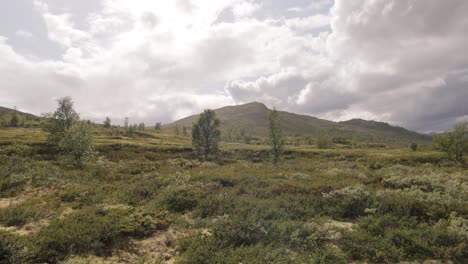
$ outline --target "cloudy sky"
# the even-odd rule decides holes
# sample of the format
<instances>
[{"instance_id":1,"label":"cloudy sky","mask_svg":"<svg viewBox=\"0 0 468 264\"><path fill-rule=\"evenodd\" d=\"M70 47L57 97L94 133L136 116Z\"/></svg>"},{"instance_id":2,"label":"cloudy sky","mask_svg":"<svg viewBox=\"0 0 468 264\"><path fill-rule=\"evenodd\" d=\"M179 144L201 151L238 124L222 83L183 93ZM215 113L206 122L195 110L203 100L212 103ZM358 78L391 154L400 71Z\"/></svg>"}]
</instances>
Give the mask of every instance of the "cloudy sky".
<instances>
[{"instance_id":1,"label":"cloudy sky","mask_svg":"<svg viewBox=\"0 0 468 264\"><path fill-rule=\"evenodd\" d=\"M423 132L443 130L468 117L468 0L308 0L177 0L169 1L123 0L5 0L0 2L0 105L38 114L54 110L56 98L71 95L82 117L99 121L109 116L118 123L127 115L132 121L152 124L158 121L168 122L205 109L257 101L285 110L335 120L344 120L357 117L385 121Z\"/></svg>"}]
</instances>

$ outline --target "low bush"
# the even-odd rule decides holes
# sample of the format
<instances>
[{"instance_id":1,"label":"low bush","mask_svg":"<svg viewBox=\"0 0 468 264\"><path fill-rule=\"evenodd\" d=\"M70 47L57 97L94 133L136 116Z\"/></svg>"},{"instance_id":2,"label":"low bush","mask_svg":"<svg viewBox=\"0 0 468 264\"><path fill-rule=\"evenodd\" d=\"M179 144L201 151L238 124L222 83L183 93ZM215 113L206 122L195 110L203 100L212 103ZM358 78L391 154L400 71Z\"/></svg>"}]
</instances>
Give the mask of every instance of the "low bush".
<instances>
[{"instance_id":1,"label":"low bush","mask_svg":"<svg viewBox=\"0 0 468 264\"><path fill-rule=\"evenodd\" d=\"M132 209L111 209L85 208L62 219L55 220L46 228L37 234L35 242L34 262L45 262L54 263L64 259L70 255L75 255L92 254L100 256L109 254L112 248L120 242L124 242L128 240L128 236L143 237L151 234L158 229L164 228L167 224L164 214L160 215L151 212Z\"/></svg>"},{"instance_id":2,"label":"low bush","mask_svg":"<svg viewBox=\"0 0 468 264\"><path fill-rule=\"evenodd\" d=\"M367 191L366 191L364 186L358 185L359 186L346 187L342 189L323 194L324 199L323 203L325 214L331 216L335 218L354 218L365 214L364 212L366 208L369 208L373 206L374 202L373 196Z\"/></svg>"}]
</instances>

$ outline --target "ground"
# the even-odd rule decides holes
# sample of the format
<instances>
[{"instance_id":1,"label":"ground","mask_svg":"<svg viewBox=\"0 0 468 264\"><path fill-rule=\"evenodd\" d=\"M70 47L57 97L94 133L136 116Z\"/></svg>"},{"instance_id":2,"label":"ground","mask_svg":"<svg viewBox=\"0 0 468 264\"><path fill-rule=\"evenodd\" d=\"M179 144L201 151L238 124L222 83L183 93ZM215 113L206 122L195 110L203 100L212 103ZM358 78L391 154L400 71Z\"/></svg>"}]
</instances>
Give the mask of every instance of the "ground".
<instances>
[{"instance_id":1,"label":"ground","mask_svg":"<svg viewBox=\"0 0 468 264\"><path fill-rule=\"evenodd\" d=\"M219 155L209 162L198 162L191 149L189 136L174 135L169 132L157 133L148 129L133 138L115 136L110 129L96 128L94 135L98 156L81 167L76 167L57 156L45 143L45 134L39 128L0 128L0 263L148 263L375 263L416 262L439 263L443 262L466 263L468 259L468 169L448 160L443 154L423 145L416 153L408 148L391 148L355 149L336 146L332 149L320 150L312 146L288 146L281 162L276 166L271 164L267 146L222 143Z\"/></svg>"}]
</instances>

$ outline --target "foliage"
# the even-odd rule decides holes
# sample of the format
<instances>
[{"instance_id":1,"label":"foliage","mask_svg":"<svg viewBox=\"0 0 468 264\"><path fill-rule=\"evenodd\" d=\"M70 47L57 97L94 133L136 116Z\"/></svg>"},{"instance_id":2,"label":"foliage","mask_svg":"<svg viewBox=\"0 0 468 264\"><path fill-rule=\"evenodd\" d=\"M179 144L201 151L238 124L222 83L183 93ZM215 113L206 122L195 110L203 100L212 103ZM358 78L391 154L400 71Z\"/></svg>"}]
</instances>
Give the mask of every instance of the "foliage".
<instances>
[{"instance_id":1,"label":"foliage","mask_svg":"<svg viewBox=\"0 0 468 264\"><path fill-rule=\"evenodd\" d=\"M188 263L381 263L433 261L467 263L468 185L466 168L447 160L442 153L423 147L412 153L406 148L367 148L364 144L355 150L338 143L334 149L318 150L306 144L307 138L287 138L300 145L286 147L282 163L273 166L269 159L269 147L265 145L224 144L217 154L217 163L196 160L188 138L175 136L171 131L137 131L138 138L117 137L101 126L95 126L93 134L99 157L82 168L72 167L54 159L54 149L45 144L45 134L37 128L0 128L0 263L54 263L71 260L93 263L103 260L124 263L151 263L155 259ZM263 140L256 138L257 144Z\"/></svg>"},{"instance_id":2,"label":"foliage","mask_svg":"<svg viewBox=\"0 0 468 264\"><path fill-rule=\"evenodd\" d=\"M412 151L417 151L418 145L418 144L413 142L413 143L410 144L410 147Z\"/></svg>"},{"instance_id":3,"label":"foliage","mask_svg":"<svg viewBox=\"0 0 468 264\"><path fill-rule=\"evenodd\" d=\"M50 145L57 146L66 136L66 132L75 122L79 121L79 116L76 112L73 107L73 102L71 97L64 97L57 100L58 106L55 112L50 114L46 114L47 121L45 124L44 129L48 134L47 140Z\"/></svg>"},{"instance_id":4,"label":"foliage","mask_svg":"<svg viewBox=\"0 0 468 264\"><path fill-rule=\"evenodd\" d=\"M74 163L77 165L81 165L85 161L93 157L94 153L93 143L92 136L92 127L87 123L82 121L78 121L73 124L65 131L64 136L58 143L58 147L62 154L63 154Z\"/></svg>"},{"instance_id":5,"label":"foliage","mask_svg":"<svg viewBox=\"0 0 468 264\"><path fill-rule=\"evenodd\" d=\"M216 118L216 113L212 110L205 110L200 116L199 120L193 125L192 134L192 144L195 151L197 155L200 159L207 160L209 156L218 152L218 145L221 134L220 129L219 131L220 120Z\"/></svg>"},{"instance_id":6,"label":"foliage","mask_svg":"<svg viewBox=\"0 0 468 264\"><path fill-rule=\"evenodd\" d=\"M155 126L155 129L157 132L161 132L162 128L162 124L159 122L157 122Z\"/></svg>"},{"instance_id":7,"label":"foliage","mask_svg":"<svg viewBox=\"0 0 468 264\"><path fill-rule=\"evenodd\" d=\"M316 144L318 149L327 149L331 147L332 143L330 137L323 132L321 131L320 130L317 134L316 139Z\"/></svg>"},{"instance_id":8,"label":"foliage","mask_svg":"<svg viewBox=\"0 0 468 264\"><path fill-rule=\"evenodd\" d=\"M108 117L107 116L103 123L105 129L106 128L110 128L111 126L111 119Z\"/></svg>"},{"instance_id":9,"label":"foliage","mask_svg":"<svg viewBox=\"0 0 468 264\"><path fill-rule=\"evenodd\" d=\"M269 141L271 148L272 160L274 164L277 164L282 156L283 150L284 141L282 131L281 117L279 112L275 109L273 109L269 114Z\"/></svg>"},{"instance_id":10,"label":"foliage","mask_svg":"<svg viewBox=\"0 0 468 264\"><path fill-rule=\"evenodd\" d=\"M46 228L39 233L35 243L34 259L38 262L50 262L54 263L65 258L67 255L80 255L90 253L97 255L105 255L110 253L110 249L117 243L126 237L123 235L138 236L136 237L151 235L154 231L166 227L166 222L158 220L156 215L148 212L142 212L126 209L113 209L109 210L101 209L89 208L73 214L64 219L58 219L54 221Z\"/></svg>"},{"instance_id":11,"label":"foliage","mask_svg":"<svg viewBox=\"0 0 468 264\"><path fill-rule=\"evenodd\" d=\"M467 151L468 147L468 122L467 122L456 125L452 131L447 131L443 134L434 136L434 139L436 146L438 149L447 153L449 159L452 159L459 162L463 162L463 154Z\"/></svg>"}]
</instances>

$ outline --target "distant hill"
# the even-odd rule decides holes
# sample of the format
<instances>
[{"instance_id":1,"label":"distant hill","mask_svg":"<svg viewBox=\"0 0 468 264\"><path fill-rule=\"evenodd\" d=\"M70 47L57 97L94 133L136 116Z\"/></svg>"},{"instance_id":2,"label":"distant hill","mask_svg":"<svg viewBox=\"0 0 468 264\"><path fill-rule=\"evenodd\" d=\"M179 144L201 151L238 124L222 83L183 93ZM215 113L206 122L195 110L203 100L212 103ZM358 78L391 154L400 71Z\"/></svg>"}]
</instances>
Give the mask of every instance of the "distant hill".
<instances>
[{"instance_id":1,"label":"distant hill","mask_svg":"<svg viewBox=\"0 0 468 264\"><path fill-rule=\"evenodd\" d=\"M281 111L283 129L286 135L291 136L315 137L319 133L325 133L334 138L339 138L347 140L354 138L363 141L377 143L383 143L395 145L405 145L411 142L422 143L431 143L431 137L427 135L423 135L400 127L381 122L358 119L354 119L342 122L335 122L314 117ZM264 137L268 135L268 117L269 109L263 104L258 102L255 102L242 105L228 106L214 110L221 121L221 129L225 131L232 127L236 127L239 130L243 130L252 135ZM175 126L184 127L191 127L194 122L198 119L199 115L194 115L179 120L165 126L165 128L170 128Z\"/></svg>"},{"instance_id":2,"label":"distant hill","mask_svg":"<svg viewBox=\"0 0 468 264\"><path fill-rule=\"evenodd\" d=\"M19 117L20 121L18 125L19 126L29 126L27 127L35 126L39 126L41 121L41 118L29 113L27 113L12 109L3 107L0 106L0 127L2 127L9 126L11 118L12 118L14 112L15 113L16 112Z\"/></svg>"},{"instance_id":3,"label":"distant hill","mask_svg":"<svg viewBox=\"0 0 468 264\"><path fill-rule=\"evenodd\" d=\"M29 113L27 113L12 109L0 106L0 115L10 115L14 113L16 111L17 114L21 116L22 116L37 117Z\"/></svg>"}]
</instances>

